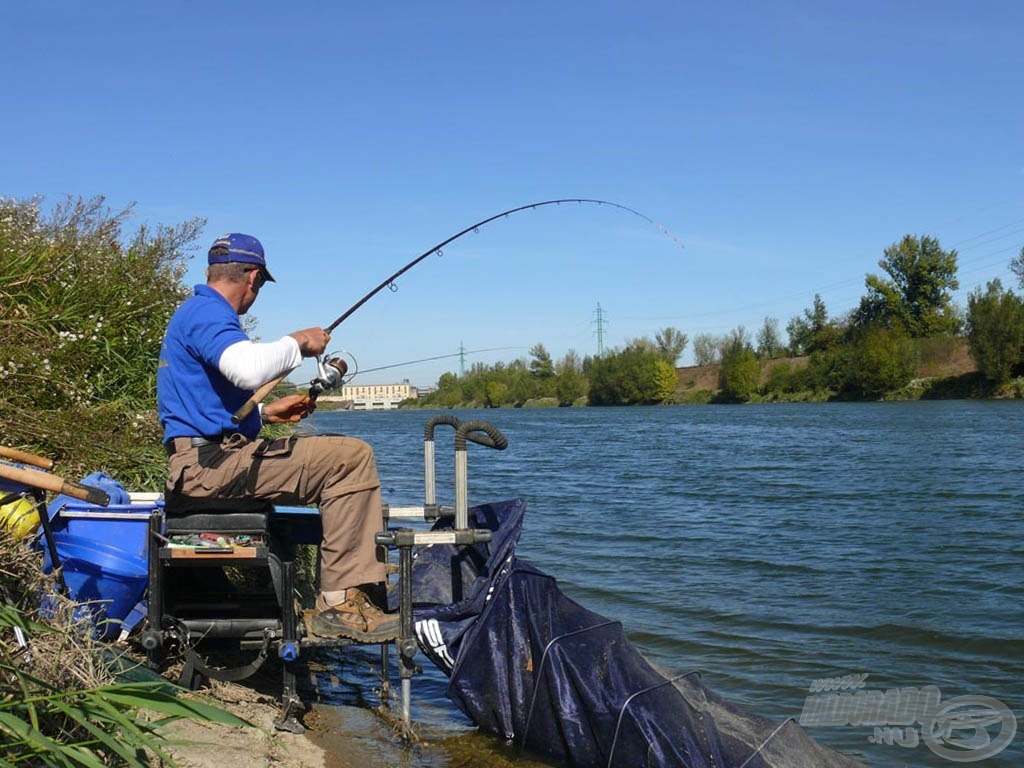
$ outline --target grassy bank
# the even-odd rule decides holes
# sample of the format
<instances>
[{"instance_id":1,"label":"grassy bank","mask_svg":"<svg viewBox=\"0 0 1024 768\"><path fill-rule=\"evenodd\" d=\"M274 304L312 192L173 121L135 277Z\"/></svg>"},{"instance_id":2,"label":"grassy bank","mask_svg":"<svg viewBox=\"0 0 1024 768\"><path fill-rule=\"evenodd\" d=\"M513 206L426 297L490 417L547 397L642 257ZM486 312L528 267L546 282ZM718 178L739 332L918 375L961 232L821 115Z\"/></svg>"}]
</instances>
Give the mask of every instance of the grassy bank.
<instances>
[{"instance_id":1,"label":"grassy bank","mask_svg":"<svg viewBox=\"0 0 1024 768\"><path fill-rule=\"evenodd\" d=\"M981 374L969 353L966 339L928 339L918 342L916 375L904 386L885 395L884 400L1024 398L1024 378L1018 378L1000 386L995 385ZM781 376L790 376L805 369L809 363L809 357L778 358L762 361L760 372L760 390L750 402L822 402L845 398L841 393L826 389L806 389L794 391L779 391L772 388L773 381ZM716 402L720 393L721 365L678 367L678 384L670 399L671 404L703 404Z\"/></svg>"},{"instance_id":2,"label":"grassy bank","mask_svg":"<svg viewBox=\"0 0 1024 768\"><path fill-rule=\"evenodd\" d=\"M174 227L144 226L129 232L130 210L110 211L101 197L90 200L68 200L45 212L38 201L0 200L0 318L0 443L57 460L67 476L76 477L101 469L140 490L160 490L164 458L155 413L155 373L161 339L168 319L187 292L181 282L190 249L202 226L198 219Z\"/></svg>"},{"instance_id":3,"label":"grassy bank","mask_svg":"<svg viewBox=\"0 0 1024 768\"><path fill-rule=\"evenodd\" d=\"M188 290L180 283L191 245L202 228L198 219L173 227L142 227L129 232L130 210L109 211L102 198L65 201L45 212L38 201L0 200L0 409L0 444L55 460L59 475L75 480L100 469L134 490L162 490L166 467L155 410L155 374L161 338L168 319ZM65 766L171 766L179 764L164 728L193 718L237 733L246 721L190 695L178 695L164 680L123 683L110 665L111 647L95 641L81 608L61 596L50 578L42 576L42 553L0 530L0 765ZM271 764L266 753L255 751L240 765Z\"/></svg>"}]
</instances>

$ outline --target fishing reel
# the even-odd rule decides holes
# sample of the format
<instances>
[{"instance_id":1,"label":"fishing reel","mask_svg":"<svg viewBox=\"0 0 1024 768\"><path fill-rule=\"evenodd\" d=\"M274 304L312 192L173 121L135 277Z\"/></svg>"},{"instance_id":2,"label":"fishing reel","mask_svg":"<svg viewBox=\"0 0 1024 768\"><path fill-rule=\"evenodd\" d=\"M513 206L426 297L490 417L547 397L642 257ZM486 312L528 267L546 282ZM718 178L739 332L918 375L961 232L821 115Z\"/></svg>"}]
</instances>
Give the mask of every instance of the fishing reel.
<instances>
[{"instance_id":1,"label":"fishing reel","mask_svg":"<svg viewBox=\"0 0 1024 768\"><path fill-rule=\"evenodd\" d=\"M335 352L335 356L325 355L317 361L318 375L310 383L309 397L314 400L324 391L340 388L356 374L348 377L349 367L346 361Z\"/></svg>"}]
</instances>

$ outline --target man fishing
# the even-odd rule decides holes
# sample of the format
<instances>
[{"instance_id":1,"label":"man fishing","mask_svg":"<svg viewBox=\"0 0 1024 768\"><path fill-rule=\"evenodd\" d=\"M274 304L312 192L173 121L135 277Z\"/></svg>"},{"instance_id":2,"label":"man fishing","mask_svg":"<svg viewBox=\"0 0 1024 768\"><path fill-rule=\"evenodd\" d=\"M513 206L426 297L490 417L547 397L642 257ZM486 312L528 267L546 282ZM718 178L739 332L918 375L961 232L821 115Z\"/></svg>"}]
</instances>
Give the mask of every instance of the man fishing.
<instances>
[{"instance_id":1,"label":"man fishing","mask_svg":"<svg viewBox=\"0 0 1024 768\"><path fill-rule=\"evenodd\" d=\"M383 611L385 567L373 537L382 528L380 486L373 451L364 441L342 436L295 436L274 440L258 438L262 423L295 423L308 416L316 405L307 395L287 395L250 412L236 424L232 418L262 384L286 375L305 358L322 354L331 336L321 327L306 328L265 344L251 341L238 320L253 305L263 285L274 280L267 268L262 243L253 236L233 232L216 239L208 253L207 279L170 319L161 349L157 377L158 410L169 460L168 492L203 498L262 499L288 505L318 504L322 522L320 589L310 627L314 633L324 637L345 637L361 642L383 642L398 637L399 617Z\"/></svg>"}]
</instances>

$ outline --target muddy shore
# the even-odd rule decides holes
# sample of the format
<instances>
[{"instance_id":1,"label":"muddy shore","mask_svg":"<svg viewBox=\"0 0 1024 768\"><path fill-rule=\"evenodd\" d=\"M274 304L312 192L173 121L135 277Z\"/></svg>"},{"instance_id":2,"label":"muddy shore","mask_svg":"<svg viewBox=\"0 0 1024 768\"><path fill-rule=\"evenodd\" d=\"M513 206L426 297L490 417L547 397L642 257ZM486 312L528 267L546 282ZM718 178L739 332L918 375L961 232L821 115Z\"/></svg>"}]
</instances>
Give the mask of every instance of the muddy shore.
<instances>
[{"instance_id":1,"label":"muddy shore","mask_svg":"<svg viewBox=\"0 0 1024 768\"><path fill-rule=\"evenodd\" d=\"M278 703L275 698L238 684L214 682L210 688L201 692L207 699L250 723L253 727L243 728L181 720L166 729L165 734L171 744L168 750L181 768L252 768L270 766L277 768L365 768L369 766L401 763L402 744L392 735L387 724L371 710L355 707L314 707L304 715L305 734L295 734L275 729L274 722L278 714Z\"/></svg>"}]
</instances>

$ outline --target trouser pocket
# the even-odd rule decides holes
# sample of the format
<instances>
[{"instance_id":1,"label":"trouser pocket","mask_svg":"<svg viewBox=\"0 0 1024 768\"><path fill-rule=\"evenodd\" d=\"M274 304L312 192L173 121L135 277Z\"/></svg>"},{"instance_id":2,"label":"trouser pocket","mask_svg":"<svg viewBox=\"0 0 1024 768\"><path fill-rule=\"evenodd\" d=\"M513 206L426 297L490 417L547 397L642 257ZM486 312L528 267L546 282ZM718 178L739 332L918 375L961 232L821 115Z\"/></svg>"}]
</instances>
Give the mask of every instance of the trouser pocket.
<instances>
[{"instance_id":1,"label":"trouser pocket","mask_svg":"<svg viewBox=\"0 0 1024 768\"><path fill-rule=\"evenodd\" d=\"M261 473L272 467L275 461L288 458L292 455L297 436L292 436L270 440L260 440L252 454L252 461L247 472L245 482L245 489L248 494L255 493L260 479Z\"/></svg>"}]
</instances>

